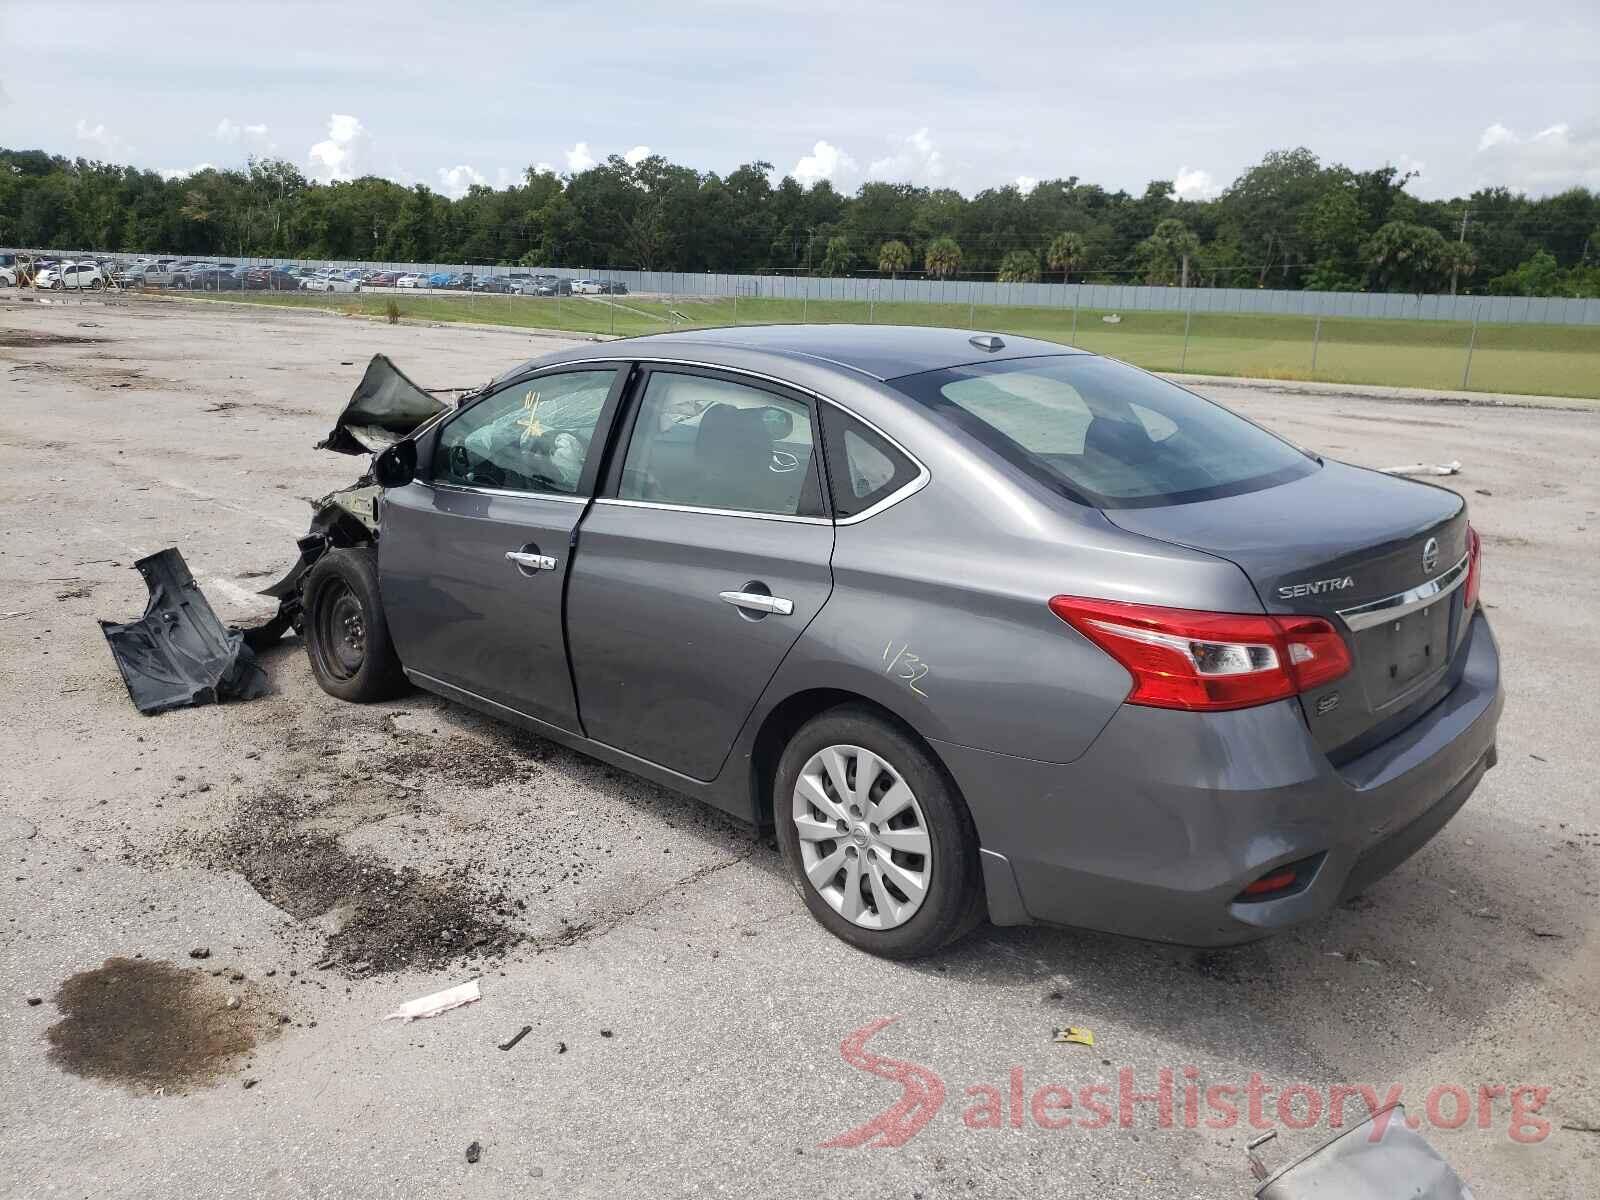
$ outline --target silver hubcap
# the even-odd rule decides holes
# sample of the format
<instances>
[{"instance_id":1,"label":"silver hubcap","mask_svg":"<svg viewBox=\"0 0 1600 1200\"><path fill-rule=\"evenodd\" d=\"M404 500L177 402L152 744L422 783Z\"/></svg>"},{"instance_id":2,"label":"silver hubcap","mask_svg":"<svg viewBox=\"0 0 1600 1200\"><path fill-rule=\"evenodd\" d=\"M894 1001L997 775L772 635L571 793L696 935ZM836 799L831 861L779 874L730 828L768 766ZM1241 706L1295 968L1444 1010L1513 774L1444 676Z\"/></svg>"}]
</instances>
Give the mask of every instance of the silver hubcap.
<instances>
[{"instance_id":1,"label":"silver hubcap","mask_svg":"<svg viewBox=\"0 0 1600 1200\"><path fill-rule=\"evenodd\" d=\"M841 915L862 928L881 930L902 925L918 911L926 895L932 871L931 843L923 813L913 793L895 768L869 750L856 746L836 745L812 755L800 773L793 793L792 818L799 837L802 865L811 886Z\"/></svg>"}]
</instances>

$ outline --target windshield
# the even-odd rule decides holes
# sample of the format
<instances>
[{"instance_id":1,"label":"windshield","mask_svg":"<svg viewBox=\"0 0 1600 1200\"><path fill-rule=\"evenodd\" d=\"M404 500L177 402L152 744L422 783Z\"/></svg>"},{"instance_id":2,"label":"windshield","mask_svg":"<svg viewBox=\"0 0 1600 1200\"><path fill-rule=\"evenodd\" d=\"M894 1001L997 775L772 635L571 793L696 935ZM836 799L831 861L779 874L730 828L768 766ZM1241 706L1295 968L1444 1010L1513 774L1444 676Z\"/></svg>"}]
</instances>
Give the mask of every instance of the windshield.
<instances>
[{"instance_id":1,"label":"windshield","mask_svg":"<svg viewBox=\"0 0 1600 1200\"><path fill-rule=\"evenodd\" d=\"M1317 461L1276 436L1221 407L1143 371L1087 353L972 365L900 378L892 384L1039 481L1072 499L1104 508L1178 504L1257 490L1298 478L1317 469Z\"/></svg>"}]
</instances>

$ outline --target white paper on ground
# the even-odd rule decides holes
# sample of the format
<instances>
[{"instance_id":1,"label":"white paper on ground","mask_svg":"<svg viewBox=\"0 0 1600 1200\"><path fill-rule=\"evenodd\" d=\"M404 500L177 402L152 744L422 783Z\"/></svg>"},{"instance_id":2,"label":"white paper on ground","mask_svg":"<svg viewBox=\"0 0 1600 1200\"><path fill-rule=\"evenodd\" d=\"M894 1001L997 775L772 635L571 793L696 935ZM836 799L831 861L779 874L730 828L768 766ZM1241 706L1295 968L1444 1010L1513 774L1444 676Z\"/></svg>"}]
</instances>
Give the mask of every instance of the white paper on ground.
<instances>
[{"instance_id":1,"label":"white paper on ground","mask_svg":"<svg viewBox=\"0 0 1600 1200\"><path fill-rule=\"evenodd\" d=\"M478 981L474 979L466 983L404 1003L396 1010L386 1015L383 1020L397 1019L409 1022L416 1019L431 1017L481 999Z\"/></svg>"}]
</instances>

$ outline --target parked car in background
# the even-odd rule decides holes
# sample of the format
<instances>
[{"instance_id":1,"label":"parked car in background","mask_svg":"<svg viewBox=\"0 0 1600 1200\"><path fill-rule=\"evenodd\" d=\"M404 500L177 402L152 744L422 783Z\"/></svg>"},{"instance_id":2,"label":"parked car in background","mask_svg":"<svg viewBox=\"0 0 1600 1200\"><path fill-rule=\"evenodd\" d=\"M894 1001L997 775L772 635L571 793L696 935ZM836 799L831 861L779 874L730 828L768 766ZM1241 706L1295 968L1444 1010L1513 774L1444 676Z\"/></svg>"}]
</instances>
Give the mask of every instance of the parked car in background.
<instances>
[{"instance_id":1,"label":"parked car in background","mask_svg":"<svg viewBox=\"0 0 1600 1200\"><path fill-rule=\"evenodd\" d=\"M398 276L395 282L394 287L405 289L413 289L427 286L427 277L416 273L409 273Z\"/></svg>"},{"instance_id":2,"label":"parked car in background","mask_svg":"<svg viewBox=\"0 0 1600 1200\"><path fill-rule=\"evenodd\" d=\"M603 285L598 281L585 278L571 280L571 292L575 294L600 294L603 290Z\"/></svg>"},{"instance_id":3,"label":"parked car in background","mask_svg":"<svg viewBox=\"0 0 1600 1200\"><path fill-rule=\"evenodd\" d=\"M855 947L898 959L931 953L988 917L997 924L1044 922L1205 947L1246 942L1323 916L1391 871L1444 827L1496 761L1502 690L1499 652L1479 598L1481 544L1457 493L1318 456L1176 385L1115 361L1046 341L952 329L789 325L662 335L566 349L507 372L461 407L376 456L381 543L326 550L304 576L300 609L313 675L328 693L350 701L386 700L411 682L775 830L787 873L816 920Z\"/></svg>"},{"instance_id":4,"label":"parked car in background","mask_svg":"<svg viewBox=\"0 0 1600 1200\"><path fill-rule=\"evenodd\" d=\"M621 295L628 294L628 289L626 285L620 281L602 281L600 286L602 294Z\"/></svg>"},{"instance_id":5,"label":"parked car in background","mask_svg":"<svg viewBox=\"0 0 1600 1200\"><path fill-rule=\"evenodd\" d=\"M536 287L535 294L547 297L569 295L573 293L572 281L564 277L545 275L536 277Z\"/></svg>"},{"instance_id":6,"label":"parked car in background","mask_svg":"<svg viewBox=\"0 0 1600 1200\"><path fill-rule=\"evenodd\" d=\"M443 288L448 286L452 276L446 272L437 272L428 276L426 280L426 286L430 288Z\"/></svg>"},{"instance_id":7,"label":"parked car in background","mask_svg":"<svg viewBox=\"0 0 1600 1200\"><path fill-rule=\"evenodd\" d=\"M92 262L63 262L40 271L35 280L35 288L51 290L102 290L106 285L106 280L98 265Z\"/></svg>"},{"instance_id":8,"label":"parked car in background","mask_svg":"<svg viewBox=\"0 0 1600 1200\"><path fill-rule=\"evenodd\" d=\"M364 282L365 286L374 287L395 287L400 276L396 272L381 271L372 273Z\"/></svg>"},{"instance_id":9,"label":"parked car in background","mask_svg":"<svg viewBox=\"0 0 1600 1200\"><path fill-rule=\"evenodd\" d=\"M232 263L215 263L193 270L187 277L187 284L191 290L213 291L242 290L242 269Z\"/></svg>"},{"instance_id":10,"label":"parked car in background","mask_svg":"<svg viewBox=\"0 0 1600 1200\"><path fill-rule=\"evenodd\" d=\"M484 293L507 294L515 290L512 282L504 277L489 276L474 279L471 284L471 290Z\"/></svg>"},{"instance_id":11,"label":"parked car in background","mask_svg":"<svg viewBox=\"0 0 1600 1200\"><path fill-rule=\"evenodd\" d=\"M127 287L155 287L168 286L172 282L173 276L170 264L161 262L145 262L134 264L117 273L114 278L119 285Z\"/></svg>"},{"instance_id":12,"label":"parked car in background","mask_svg":"<svg viewBox=\"0 0 1600 1200\"><path fill-rule=\"evenodd\" d=\"M308 290L332 293L350 293L359 292L362 286L359 272L340 273L331 269L304 280L302 286Z\"/></svg>"}]
</instances>

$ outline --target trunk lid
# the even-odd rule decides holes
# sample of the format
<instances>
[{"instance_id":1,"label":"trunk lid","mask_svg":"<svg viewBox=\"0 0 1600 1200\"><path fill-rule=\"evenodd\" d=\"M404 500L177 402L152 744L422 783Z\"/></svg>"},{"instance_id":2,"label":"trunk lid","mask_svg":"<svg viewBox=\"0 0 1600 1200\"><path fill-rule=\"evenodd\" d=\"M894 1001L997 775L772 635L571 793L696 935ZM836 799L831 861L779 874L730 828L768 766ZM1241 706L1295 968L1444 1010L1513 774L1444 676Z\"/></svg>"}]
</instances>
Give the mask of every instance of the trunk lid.
<instances>
[{"instance_id":1,"label":"trunk lid","mask_svg":"<svg viewBox=\"0 0 1600 1200\"><path fill-rule=\"evenodd\" d=\"M1466 508L1458 494L1437 487L1331 461L1304 478L1250 493L1180 505L1105 509L1104 516L1124 530L1217 555L1235 563L1250 579L1267 613L1324 616L1344 635L1354 664L1347 676L1300 697L1312 735L1323 750L1342 761L1403 729L1447 693L1457 675L1455 658L1465 633L1458 566L1467 554ZM1387 609L1382 603L1421 588L1412 603ZM1440 589L1430 603L1431 585Z\"/></svg>"}]
</instances>

